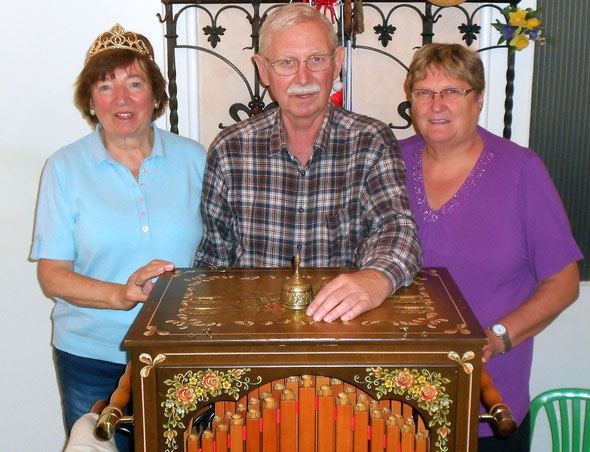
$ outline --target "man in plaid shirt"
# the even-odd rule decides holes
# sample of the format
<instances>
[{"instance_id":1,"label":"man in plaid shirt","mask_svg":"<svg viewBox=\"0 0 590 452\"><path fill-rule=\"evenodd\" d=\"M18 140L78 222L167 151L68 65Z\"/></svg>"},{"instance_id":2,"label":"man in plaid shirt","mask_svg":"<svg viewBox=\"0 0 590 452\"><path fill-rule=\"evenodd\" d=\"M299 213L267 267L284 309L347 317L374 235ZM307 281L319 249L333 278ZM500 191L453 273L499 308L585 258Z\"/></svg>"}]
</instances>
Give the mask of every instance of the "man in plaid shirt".
<instances>
[{"instance_id":1,"label":"man in plaid shirt","mask_svg":"<svg viewBox=\"0 0 590 452\"><path fill-rule=\"evenodd\" d=\"M372 118L351 113L331 103L329 99L332 82L340 73L345 51L338 43L332 24L314 8L304 3L293 3L278 9L266 19L260 31L260 53L254 57L262 83L269 87L280 107L249 118L223 130L211 145L206 167L201 209L204 223L204 235L195 257L195 266L240 267L290 267L293 255L301 253L301 267L357 267L359 271L340 275L321 289L306 312L316 321L351 320L363 312L378 306L401 285L409 285L422 263L421 248L416 235L416 226L410 210L404 184L405 170L396 139L388 126Z\"/></svg>"}]
</instances>

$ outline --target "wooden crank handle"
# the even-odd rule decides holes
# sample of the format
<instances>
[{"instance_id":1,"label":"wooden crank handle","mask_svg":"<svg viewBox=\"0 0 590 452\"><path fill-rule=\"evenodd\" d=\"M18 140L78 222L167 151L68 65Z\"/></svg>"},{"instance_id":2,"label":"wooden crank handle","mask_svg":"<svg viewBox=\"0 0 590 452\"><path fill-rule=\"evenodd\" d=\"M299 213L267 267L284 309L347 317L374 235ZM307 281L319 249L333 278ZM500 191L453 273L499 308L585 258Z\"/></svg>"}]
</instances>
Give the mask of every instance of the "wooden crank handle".
<instances>
[{"instance_id":1,"label":"wooden crank handle","mask_svg":"<svg viewBox=\"0 0 590 452\"><path fill-rule=\"evenodd\" d=\"M121 377L119 381L118 386L111 396L109 405L105 407L102 411L94 431L95 438L105 441L110 440L114 435L117 428L123 422L132 422L132 416L127 417L122 414L125 407L129 402L131 395L131 363L128 363L126 367L125 372Z\"/></svg>"},{"instance_id":2,"label":"wooden crank handle","mask_svg":"<svg viewBox=\"0 0 590 452\"><path fill-rule=\"evenodd\" d=\"M96 401L91 408L90 412L92 413L101 414L104 408L108 405L107 401L101 399Z\"/></svg>"},{"instance_id":3,"label":"wooden crank handle","mask_svg":"<svg viewBox=\"0 0 590 452\"><path fill-rule=\"evenodd\" d=\"M344 35L347 39L351 37L352 35L352 8L351 1L353 0L345 0L344 3Z\"/></svg>"},{"instance_id":4,"label":"wooden crank handle","mask_svg":"<svg viewBox=\"0 0 590 452\"><path fill-rule=\"evenodd\" d=\"M480 421L485 420L490 422L497 432L499 434L504 437L508 437L513 434L517 426L509 407L503 401L500 393L494 384L491 376L484 367L482 367L481 386L481 398L485 407L488 409L488 413L480 414Z\"/></svg>"}]
</instances>

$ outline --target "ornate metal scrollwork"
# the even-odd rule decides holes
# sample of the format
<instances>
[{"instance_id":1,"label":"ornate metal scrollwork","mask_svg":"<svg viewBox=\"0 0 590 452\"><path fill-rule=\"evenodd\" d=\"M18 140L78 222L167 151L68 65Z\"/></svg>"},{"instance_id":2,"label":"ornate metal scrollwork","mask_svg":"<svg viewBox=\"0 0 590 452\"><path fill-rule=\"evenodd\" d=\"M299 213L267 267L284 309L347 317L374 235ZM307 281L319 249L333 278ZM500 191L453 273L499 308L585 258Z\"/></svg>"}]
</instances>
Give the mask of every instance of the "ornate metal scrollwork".
<instances>
[{"instance_id":1,"label":"ornate metal scrollwork","mask_svg":"<svg viewBox=\"0 0 590 452\"><path fill-rule=\"evenodd\" d=\"M252 45L243 49L258 52L259 29L269 13L280 5L272 4L261 14L261 4L271 4L271 0L235 0L235 3L219 0L162 0L166 11L164 17L158 14L160 21L166 24L166 35L168 54L168 69L170 104L170 117L171 131L178 134L178 108L175 54L176 49L182 48L205 52L219 59L230 66L241 78L248 93L249 102L234 102L229 105L228 110L230 117L236 122L276 107L276 102L267 104L263 101L268 92L261 86L256 68L252 67L252 76L248 77L233 63L215 50L220 42L225 38L227 29L218 22L222 13L230 9L242 11L251 28ZM364 16L357 8L371 8L381 16L381 23L373 27L378 47L356 45L355 32L361 31L353 26L348 32L341 27L342 15L335 17L343 44L351 43L353 51L366 50L385 55L407 70L406 65L392 53L383 51L396 37L397 28L393 21L395 12L401 8L411 9L417 13L422 23L422 44L430 43L435 35L433 26L438 23L445 10L453 8L462 12L466 18L457 28L466 44L470 46L476 41L481 31L481 26L475 23L475 16L484 8L502 9L496 4L511 4L519 2L504 1L481 4L471 14L461 5L435 7L432 3L425 1L420 2L392 0L373 0L355 4L356 16ZM210 24L203 27L202 31L210 47L182 45L178 43L177 24L179 17L189 8L197 8L209 16ZM504 124L504 136L509 138L511 134L512 113L514 89L514 55L508 54L508 61ZM411 125L411 119L408 113L409 102L401 102L396 110L403 123L395 126L393 121L388 125L395 129L408 129ZM206 7L215 4L223 5L214 16ZM499 48L508 48L504 45L496 45L478 50L483 51ZM386 13L380 4L395 3ZM344 4L340 13L346 12ZM173 6L180 7L175 13ZM347 78L353 74L344 74Z\"/></svg>"}]
</instances>

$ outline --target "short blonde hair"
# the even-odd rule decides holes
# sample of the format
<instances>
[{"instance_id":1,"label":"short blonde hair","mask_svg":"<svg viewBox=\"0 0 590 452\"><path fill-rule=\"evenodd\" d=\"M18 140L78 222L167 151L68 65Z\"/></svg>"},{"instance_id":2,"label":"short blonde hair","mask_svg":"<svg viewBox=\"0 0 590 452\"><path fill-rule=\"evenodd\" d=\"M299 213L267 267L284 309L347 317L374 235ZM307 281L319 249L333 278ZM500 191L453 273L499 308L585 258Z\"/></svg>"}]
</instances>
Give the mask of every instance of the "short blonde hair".
<instances>
[{"instance_id":1,"label":"short blonde hair","mask_svg":"<svg viewBox=\"0 0 590 452\"><path fill-rule=\"evenodd\" d=\"M415 83L426 78L429 71L433 69L437 69L445 73L451 77L466 81L475 91L477 95L481 93L485 90L485 80L483 64L477 52L471 50L460 44L451 44L431 43L423 46L416 52L412 60L404 85L407 97L409 98Z\"/></svg>"},{"instance_id":2,"label":"short blonde hair","mask_svg":"<svg viewBox=\"0 0 590 452\"><path fill-rule=\"evenodd\" d=\"M338 37L333 25L330 20L315 8L305 3L292 3L279 7L266 18L259 31L259 53L263 55L268 47L271 37L274 33L284 31L293 26L308 22L316 22L324 26L332 47L331 51L338 46Z\"/></svg>"}]
</instances>

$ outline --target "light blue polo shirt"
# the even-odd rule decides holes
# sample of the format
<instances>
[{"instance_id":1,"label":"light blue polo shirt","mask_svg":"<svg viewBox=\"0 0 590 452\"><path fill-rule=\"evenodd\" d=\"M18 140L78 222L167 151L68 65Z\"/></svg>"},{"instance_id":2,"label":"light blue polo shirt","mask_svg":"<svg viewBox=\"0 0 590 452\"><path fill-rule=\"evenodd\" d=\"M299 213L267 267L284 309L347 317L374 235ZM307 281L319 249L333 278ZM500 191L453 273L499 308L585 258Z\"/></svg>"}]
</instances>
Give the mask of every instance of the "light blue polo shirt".
<instances>
[{"instance_id":1,"label":"light blue polo shirt","mask_svg":"<svg viewBox=\"0 0 590 452\"><path fill-rule=\"evenodd\" d=\"M104 146L97 130L78 141L61 149L49 158L43 172L39 196L31 258L36 260L41 258L73 261L74 272L103 281L125 283L133 272L153 259L172 261L178 267L191 267L202 233L202 221L200 212L201 189L206 158L206 150L196 142L159 129L152 124L154 135L152 155L145 159L139 171L139 181L135 180L130 170L110 157ZM57 298L53 313L53 345L60 350L79 356L125 364L129 360L121 344L142 304L129 311L77 307Z\"/></svg>"}]
</instances>

